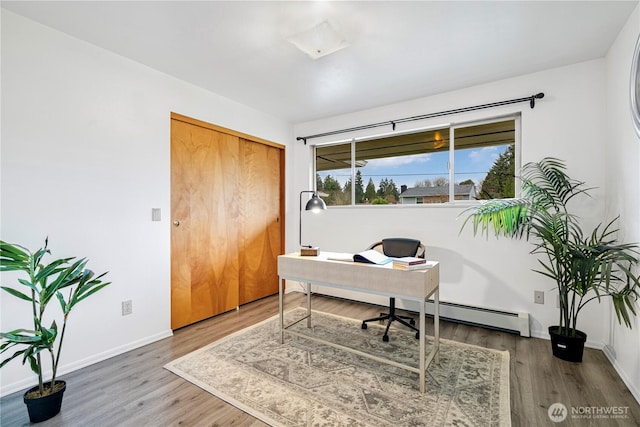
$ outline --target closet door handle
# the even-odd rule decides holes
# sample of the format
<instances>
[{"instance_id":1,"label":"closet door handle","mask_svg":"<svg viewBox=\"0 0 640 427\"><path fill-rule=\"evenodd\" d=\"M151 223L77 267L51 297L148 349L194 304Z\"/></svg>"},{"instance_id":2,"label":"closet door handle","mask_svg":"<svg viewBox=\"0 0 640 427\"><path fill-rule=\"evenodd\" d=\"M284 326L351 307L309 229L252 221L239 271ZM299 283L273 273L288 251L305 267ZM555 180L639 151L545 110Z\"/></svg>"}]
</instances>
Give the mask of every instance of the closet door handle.
<instances>
[{"instance_id":1,"label":"closet door handle","mask_svg":"<svg viewBox=\"0 0 640 427\"><path fill-rule=\"evenodd\" d=\"M180 226L180 221L178 220L174 220L173 223L174 226L176 227Z\"/></svg>"}]
</instances>

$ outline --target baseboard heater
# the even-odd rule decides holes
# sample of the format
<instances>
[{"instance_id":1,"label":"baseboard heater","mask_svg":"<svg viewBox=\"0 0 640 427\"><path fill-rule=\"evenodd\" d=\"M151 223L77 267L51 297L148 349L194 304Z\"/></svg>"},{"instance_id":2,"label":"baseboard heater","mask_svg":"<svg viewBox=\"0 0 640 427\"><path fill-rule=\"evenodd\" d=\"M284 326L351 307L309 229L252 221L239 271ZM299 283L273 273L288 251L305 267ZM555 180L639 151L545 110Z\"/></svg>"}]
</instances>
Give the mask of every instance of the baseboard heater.
<instances>
[{"instance_id":1,"label":"baseboard heater","mask_svg":"<svg viewBox=\"0 0 640 427\"><path fill-rule=\"evenodd\" d=\"M440 319L444 320L488 328L518 334L524 337L530 337L529 313L525 313L494 309L448 302L440 301L439 306ZM417 310L415 310L403 303L403 301L398 301L398 308L417 314ZM312 292L334 298L352 300L338 295L332 295L331 292ZM433 316L433 301L428 301L426 309L427 315ZM384 306L372 301L364 301L376 305L380 305L384 310Z\"/></svg>"},{"instance_id":2,"label":"baseboard heater","mask_svg":"<svg viewBox=\"0 0 640 427\"><path fill-rule=\"evenodd\" d=\"M518 334L524 337L530 337L529 313L525 313L509 311L445 302L440 301L439 305L440 317L444 320L485 327L489 328ZM427 302L427 314L433 315L433 301Z\"/></svg>"}]
</instances>

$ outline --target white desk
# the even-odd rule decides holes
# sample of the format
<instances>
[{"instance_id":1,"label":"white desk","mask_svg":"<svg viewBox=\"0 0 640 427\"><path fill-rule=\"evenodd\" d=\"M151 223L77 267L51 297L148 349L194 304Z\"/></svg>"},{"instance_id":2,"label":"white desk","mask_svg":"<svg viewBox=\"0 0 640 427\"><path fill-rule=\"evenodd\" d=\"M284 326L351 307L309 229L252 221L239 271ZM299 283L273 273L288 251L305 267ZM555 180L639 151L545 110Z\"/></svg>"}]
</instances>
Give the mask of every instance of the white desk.
<instances>
[{"instance_id":1,"label":"white desk","mask_svg":"<svg viewBox=\"0 0 640 427\"><path fill-rule=\"evenodd\" d=\"M284 343L284 331L311 339L385 363L393 365L419 374L419 385L421 393L425 391L426 369L435 356L439 348L439 264L425 270L407 271L393 269L391 264L379 265L331 260L327 258L337 254L322 252L317 256L301 256L297 253L278 256L280 335L280 342ZM419 331L419 367L417 368L381 358L347 347L287 330L291 325L284 326L284 280L290 280L306 283L307 301L307 315L294 323L307 319L307 327L311 327L311 284L340 288L419 302L420 308ZM429 355L426 357L425 323L426 303L431 296L434 300L434 345Z\"/></svg>"}]
</instances>

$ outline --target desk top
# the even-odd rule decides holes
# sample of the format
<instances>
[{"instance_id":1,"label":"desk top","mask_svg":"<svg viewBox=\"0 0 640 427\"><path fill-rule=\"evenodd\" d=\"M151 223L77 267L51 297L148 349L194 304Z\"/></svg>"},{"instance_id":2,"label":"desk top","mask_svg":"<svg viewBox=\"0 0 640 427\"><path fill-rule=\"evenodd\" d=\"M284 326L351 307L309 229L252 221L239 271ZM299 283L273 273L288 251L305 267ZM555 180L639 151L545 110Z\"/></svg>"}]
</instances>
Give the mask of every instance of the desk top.
<instances>
[{"instance_id":1,"label":"desk top","mask_svg":"<svg viewBox=\"0 0 640 427\"><path fill-rule=\"evenodd\" d=\"M439 262L429 269L408 271L393 269L391 264L381 265L332 260L328 258L342 254L331 252L322 252L317 256L302 256L298 252L278 256L278 274L282 279L286 279L357 290L402 298L423 300L433 294L439 288Z\"/></svg>"}]
</instances>

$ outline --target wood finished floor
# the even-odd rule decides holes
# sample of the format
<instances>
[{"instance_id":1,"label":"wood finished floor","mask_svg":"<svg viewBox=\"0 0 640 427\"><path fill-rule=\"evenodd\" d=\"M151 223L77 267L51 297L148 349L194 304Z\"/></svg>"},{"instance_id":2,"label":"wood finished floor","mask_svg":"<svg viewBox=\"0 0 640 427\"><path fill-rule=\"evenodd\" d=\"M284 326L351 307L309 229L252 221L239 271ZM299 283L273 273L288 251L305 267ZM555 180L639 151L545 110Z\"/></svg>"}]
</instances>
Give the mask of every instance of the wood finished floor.
<instances>
[{"instance_id":1,"label":"wood finished floor","mask_svg":"<svg viewBox=\"0 0 640 427\"><path fill-rule=\"evenodd\" d=\"M44 427L62 426L265 426L261 422L164 369L163 365L224 336L277 314L278 306L276 295L243 306L237 311L232 311L175 331L173 336L61 377L68 383L61 413L52 419L37 425ZM548 340L524 338L512 334L443 321L440 329L442 338L510 352L510 397L513 426L640 426L640 407L601 351L586 348L582 365L565 362L552 357ZM561 423L552 423L547 415L547 407L556 402L562 402L567 408L602 407L627 408L627 419L567 419ZM313 309L359 319L377 316L381 307L313 295ZM0 399L0 425L4 427L29 425L26 409L22 401L22 391ZM293 293L286 296L286 309L305 305L303 294ZM428 326L427 334L433 334L433 326Z\"/></svg>"}]
</instances>

